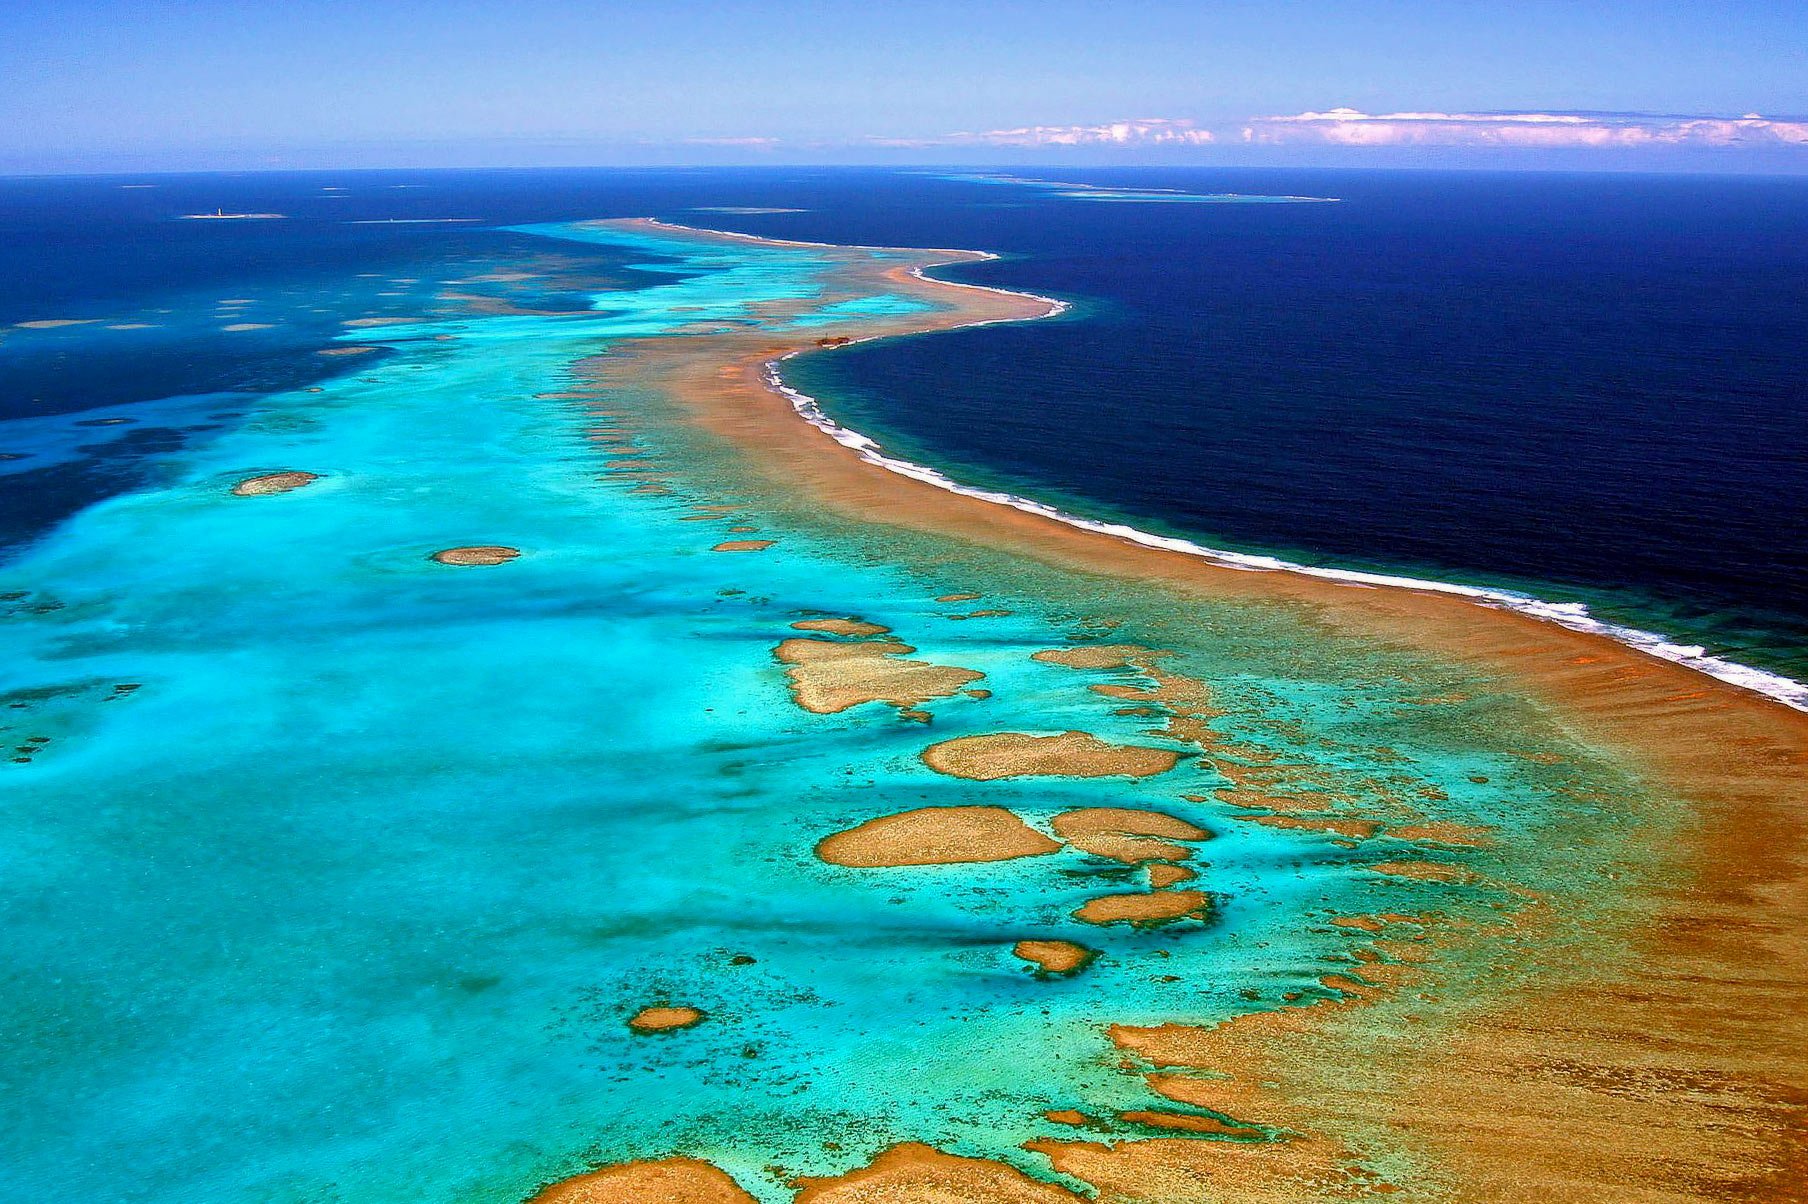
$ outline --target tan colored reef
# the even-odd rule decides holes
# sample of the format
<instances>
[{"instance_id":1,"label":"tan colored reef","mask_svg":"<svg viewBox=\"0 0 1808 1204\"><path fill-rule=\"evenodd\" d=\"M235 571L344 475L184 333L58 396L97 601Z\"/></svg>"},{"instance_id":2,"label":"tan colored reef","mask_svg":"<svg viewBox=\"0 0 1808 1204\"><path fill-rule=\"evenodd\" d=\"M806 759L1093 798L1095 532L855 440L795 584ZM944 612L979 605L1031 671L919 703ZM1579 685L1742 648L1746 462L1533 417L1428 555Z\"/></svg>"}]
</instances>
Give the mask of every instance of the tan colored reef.
<instances>
[{"instance_id":1,"label":"tan colored reef","mask_svg":"<svg viewBox=\"0 0 1808 1204\"><path fill-rule=\"evenodd\" d=\"M432 554L431 559L439 563L452 566L490 566L499 565L518 557L521 553L516 548L497 545L474 545L443 549Z\"/></svg>"},{"instance_id":2,"label":"tan colored reef","mask_svg":"<svg viewBox=\"0 0 1808 1204\"><path fill-rule=\"evenodd\" d=\"M319 478L318 474L302 471L283 471L243 479L233 486L232 493L238 496L262 496L288 492L304 487Z\"/></svg>"},{"instance_id":3,"label":"tan colored reef","mask_svg":"<svg viewBox=\"0 0 1808 1204\"><path fill-rule=\"evenodd\" d=\"M882 702L898 708L916 708L931 700L952 696L984 674L967 669L907 658L916 648L895 639L856 642L797 637L784 640L774 649L774 657L785 666L795 702L806 710L821 714L836 713L867 702Z\"/></svg>"},{"instance_id":4,"label":"tan colored reef","mask_svg":"<svg viewBox=\"0 0 1808 1204\"><path fill-rule=\"evenodd\" d=\"M866 1167L830 1179L805 1180L795 1204L1081 1204L1082 1196L1032 1179L1011 1168L988 1161L954 1156L921 1144L907 1143L889 1148Z\"/></svg>"},{"instance_id":5,"label":"tan colored reef","mask_svg":"<svg viewBox=\"0 0 1808 1204\"><path fill-rule=\"evenodd\" d=\"M1209 833L1187 822L1160 812L1121 808L1084 808L1056 815L1051 823L1055 833L1072 846L1094 855L1129 863L1153 860L1177 861L1191 857L1194 851L1171 841L1201 841L1209 838Z\"/></svg>"},{"instance_id":6,"label":"tan colored reef","mask_svg":"<svg viewBox=\"0 0 1808 1204\"><path fill-rule=\"evenodd\" d=\"M991 862L1056 852L1062 845L1038 832L1005 808L989 806L927 807L876 818L823 839L816 847L818 858L831 864L863 868Z\"/></svg>"},{"instance_id":7,"label":"tan colored reef","mask_svg":"<svg viewBox=\"0 0 1808 1204\"><path fill-rule=\"evenodd\" d=\"M1411 912L1414 883L1452 867L1404 856L1376 865L1402 889L1400 914L1338 918L1352 941L1349 974L1326 974L1322 994L1215 1026L1112 1027L1110 1038L1158 1096L1285 1134L1274 1142L1181 1135L1099 1139L1080 1131L1030 1144L1053 1168L1095 1188L1099 1204L1229 1204L1364 1199L1591 1204L1787 1203L1808 1197L1808 807L1808 715L1605 638L1441 592L1361 587L1290 572L1251 572L1073 527L885 471L805 423L763 377L767 362L836 334L900 334L1043 314L1042 300L958 287L911 274L914 267L971 261L969 252L927 252L884 263L854 249L834 254L845 288L920 297L936 309L808 333L759 330L624 342L585 367L597 386L657 389L695 429L740 456L748 496L789 516L985 549L1046 570L1121 581L1168 596L1177 612L1202 602L1288 616L1331 638L1389 647L1531 702L1570 735L1686 806L1688 817L1655 851L1661 871L1588 884L1614 907L1582 947L1554 950L1536 898L1489 930ZM1037 657L1076 672L1130 675L1096 683L1099 694L1160 711L1166 736L1207 750L1232 787L1203 796L1250 812L1368 819L1435 852L1488 839L1382 809L1358 815L1345 799L1222 746L1206 685L1165 673L1157 650L1093 644ZM907 1145L858 1172L804 1187L804 1204L1074 1204L1080 1197L993 1163L974 1166ZM1082 765L1099 765L1098 739L1003 734L941 742L924 754L932 768L984 780L1050 772L1073 762L1032 741L1073 739ZM1094 918L1134 924L1160 895L1173 907L1202 892L1163 890L1091 900ZM1476 949L1518 964L1525 977L1466 976Z\"/></svg>"},{"instance_id":8,"label":"tan colored reef","mask_svg":"<svg viewBox=\"0 0 1808 1204\"><path fill-rule=\"evenodd\" d=\"M1089 900L1074 912L1074 917L1088 923L1103 925L1121 923L1143 926L1160 924L1191 917L1203 917L1209 901L1204 893L1196 890L1155 890L1144 893L1108 895Z\"/></svg>"},{"instance_id":9,"label":"tan colored reef","mask_svg":"<svg viewBox=\"0 0 1808 1204\"><path fill-rule=\"evenodd\" d=\"M755 1204L755 1198L740 1188L731 1177L708 1162L689 1158L677 1158L611 1167L555 1184L532 1198L531 1204Z\"/></svg>"},{"instance_id":10,"label":"tan colored reef","mask_svg":"<svg viewBox=\"0 0 1808 1204\"><path fill-rule=\"evenodd\" d=\"M645 1033L660 1032L691 1027L704 1020L704 1012L694 1007L683 1005L657 1005L643 1008L628 1020L628 1024L634 1031Z\"/></svg>"},{"instance_id":11,"label":"tan colored reef","mask_svg":"<svg viewBox=\"0 0 1808 1204\"><path fill-rule=\"evenodd\" d=\"M984 780L1029 776L1094 777L1117 776L1146 777L1166 772L1178 762L1179 754L1169 749L1108 743L1086 732L1071 731L1055 735L1004 733L962 737L932 745L922 752L923 762L938 772L967 779Z\"/></svg>"},{"instance_id":12,"label":"tan colored reef","mask_svg":"<svg viewBox=\"0 0 1808 1204\"><path fill-rule=\"evenodd\" d=\"M1083 968L1099 955L1096 951L1070 941L1046 939L1033 939L1018 941L1013 948L1014 955L1035 965L1042 972L1060 975L1071 974Z\"/></svg>"},{"instance_id":13,"label":"tan colored reef","mask_svg":"<svg viewBox=\"0 0 1808 1204\"><path fill-rule=\"evenodd\" d=\"M862 637L887 634L890 629L880 625L850 618L805 619L791 624L792 629L811 632L817 632L850 637Z\"/></svg>"}]
</instances>

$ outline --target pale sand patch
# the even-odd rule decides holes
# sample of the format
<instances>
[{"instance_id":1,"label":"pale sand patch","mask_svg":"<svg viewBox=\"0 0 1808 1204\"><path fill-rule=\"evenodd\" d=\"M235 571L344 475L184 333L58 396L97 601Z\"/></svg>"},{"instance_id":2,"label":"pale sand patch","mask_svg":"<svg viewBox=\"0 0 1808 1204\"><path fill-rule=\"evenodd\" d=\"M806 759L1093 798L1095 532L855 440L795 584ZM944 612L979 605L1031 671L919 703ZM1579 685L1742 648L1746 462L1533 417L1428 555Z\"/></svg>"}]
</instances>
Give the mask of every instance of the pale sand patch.
<instances>
[{"instance_id":1,"label":"pale sand patch","mask_svg":"<svg viewBox=\"0 0 1808 1204\"><path fill-rule=\"evenodd\" d=\"M651 1162L640 1162L611 1167L554 1184L532 1198L529 1204L756 1204L755 1198L740 1188L725 1172L705 1161L687 1158L677 1158Z\"/></svg>"},{"instance_id":2,"label":"pale sand patch","mask_svg":"<svg viewBox=\"0 0 1808 1204\"><path fill-rule=\"evenodd\" d=\"M723 542L714 546L711 550L717 552L751 552L762 551L772 546L777 541L769 540L736 540Z\"/></svg>"},{"instance_id":3,"label":"pale sand patch","mask_svg":"<svg viewBox=\"0 0 1808 1204\"><path fill-rule=\"evenodd\" d=\"M302 471L284 471L243 479L233 486L231 493L240 496L260 496L288 492L305 486L318 479L318 474Z\"/></svg>"},{"instance_id":4,"label":"pale sand patch","mask_svg":"<svg viewBox=\"0 0 1808 1204\"><path fill-rule=\"evenodd\" d=\"M16 328L23 329L52 329L70 326L95 323L100 319L42 319L22 322L15 324Z\"/></svg>"},{"instance_id":5,"label":"pale sand patch","mask_svg":"<svg viewBox=\"0 0 1808 1204\"><path fill-rule=\"evenodd\" d=\"M696 1007L681 1006L651 1006L644 1008L627 1022L629 1027L637 1032L646 1033L667 1031L691 1027L704 1019L704 1013Z\"/></svg>"},{"instance_id":6,"label":"pale sand patch","mask_svg":"<svg viewBox=\"0 0 1808 1204\"><path fill-rule=\"evenodd\" d=\"M1074 973L1088 964L1099 955L1097 951L1075 943L1063 940L1024 940L1016 943L1013 948L1014 955L1037 966L1044 973L1063 975Z\"/></svg>"},{"instance_id":7,"label":"pale sand patch","mask_svg":"<svg viewBox=\"0 0 1808 1204\"><path fill-rule=\"evenodd\" d=\"M239 332L256 330L271 329L273 324L261 323L234 323L221 326L221 330L227 332Z\"/></svg>"},{"instance_id":8,"label":"pale sand patch","mask_svg":"<svg viewBox=\"0 0 1808 1204\"><path fill-rule=\"evenodd\" d=\"M895 639L853 643L798 637L784 640L774 649L774 657L786 666L795 701L805 709L820 714L835 713L866 702L882 702L901 708L915 708L932 699L952 696L964 686L983 677L978 671L904 658L916 649Z\"/></svg>"},{"instance_id":9,"label":"pale sand patch","mask_svg":"<svg viewBox=\"0 0 1808 1204\"><path fill-rule=\"evenodd\" d=\"M332 357L358 356L378 351L378 346L359 346L333 347L316 350L317 355Z\"/></svg>"},{"instance_id":10,"label":"pale sand patch","mask_svg":"<svg viewBox=\"0 0 1808 1204\"><path fill-rule=\"evenodd\" d=\"M366 328L419 323L430 320L425 318L396 316L398 317L370 317L345 320L342 325L349 328Z\"/></svg>"},{"instance_id":11,"label":"pale sand patch","mask_svg":"<svg viewBox=\"0 0 1808 1204\"><path fill-rule=\"evenodd\" d=\"M1085 1198L1063 1189L1037 1181L1008 1166L979 1159L954 1156L919 1143L905 1143L883 1152L868 1166L835 1178L806 1179L793 1204L1082 1204Z\"/></svg>"},{"instance_id":12,"label":"pale sand patch","mask_svg":"<svg viewBox=\"0 0 1808 1204\"><path fill-rule=\"evenodd\" d=\"M455 566L490 566L502 564L519 556L521 551L512 547L497 545L475 545L443 549L432 554L431 559L443 564Z\"/></svg>"},{"instance_id":13,"label":"pale sand patch","mask_svg":"<svg viewBox=\"0 0 1808 1204\"><path fill-rule=\"evenodd\" d=\"M1166 890L1146 893L1109 895L1090 900L1073 913L1074 917L1088 923L1099 924L1127 923L1138 926L1159 924L1193 916L1203 916L1209 900L1204 892L1193 890Z\"/></svg>"},{"instance_id":14,"label":"pale sand patch","mask_svg":"<svg viewBox=\"0 0 1808 1204\"><path fill-rule=\"evenodd\" d=\"M1009 732L957 738L932 745L920 754L925 763L936 772L974 780L989 780L1025 776L1101 777L1108 776L1147 777L1171 770L1180 758L1178 752L1154 747L1110 744L1086 732L1071 731L1055 735L1039 735Z\"/></svg>"},{"instance_id":15,"label":"pale sand patch","mask_svg":"<svg viewBox=\"0 0 1808 1204\"><path fill-rule=\"evenodd\" d=\"M823 839L816 847L816 855L827 863L859 869L915 865L991 862L1056 852L1062 845L1035 830L1005 808L991 806L929 807L878 817Z\"/></svg>"},{"instance_id":16,"label":"pale sand patch","mask_svg":"<svg viewBox=\"0 0 1808 1204\"><path fill-rule=\"evenodd\" d=\"M830 618L802 620L791 624L792 629L855 637L860 637L887 634L891 630L884 626L852 618Z\"/></svg>"},{"instance_id":17,"label":"pale sand patch","mask_svg":"<svg viewBox=\"0 0 1808 1204\"><path fill-rule=\"evenodd\" d=\"M158 324L137 322L131 322L129 323L121 323L109 324L105 329L114 330L136 330L153 328Z\"/></svg>"}]
</instances>

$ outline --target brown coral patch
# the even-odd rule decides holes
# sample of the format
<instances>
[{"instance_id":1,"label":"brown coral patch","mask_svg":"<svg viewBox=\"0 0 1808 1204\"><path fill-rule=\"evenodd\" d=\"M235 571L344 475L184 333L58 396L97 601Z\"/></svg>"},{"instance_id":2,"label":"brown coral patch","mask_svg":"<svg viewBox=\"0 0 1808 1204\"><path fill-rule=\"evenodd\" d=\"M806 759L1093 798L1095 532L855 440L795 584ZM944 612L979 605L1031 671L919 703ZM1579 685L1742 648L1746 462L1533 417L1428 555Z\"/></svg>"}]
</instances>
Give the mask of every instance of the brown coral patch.
<instances>
[{"instance_id":1,"label":"brown coral patch","mask_svg":"<svg viewBox=\"0 0 1808 1204\"><path fill-rule=\"evenodd\" d=\"M1208 899L1204 892L1193 890L1158 890L1153 892L1102 896L1088 901L1073 913L1074 917L1084 922L1102 925L1126 923L1136 926L1150 926L1192 917L1202 917L1208 905Z\"/></svg>"},{"instance_id":2,"label":"brown coral patch","mask_svg":"<svg viewBox=\"0 0 1808 1204\"><path fill-rule=\"evenodd\" d=\"M1343 817L1306 818L1288 815L1240 815L1235 818L1241 821L1279 829L1326 832L1357 840L1368 839L1381 829L1381 825L1378 821Z\"/></svg>"},{"instance_id":3,"label":"brown coral patch","mask_svg":"<svg viewBox=\"0 0 1808 1204\"><path fill-rule=\"evenodd\" d=\"M1446 821L1434 821L1420 824L1389 828L1388 835L1394 838L1407 841L1476 847L1485 847L1494 843L1489 829Z\"/></svg>"},{"instance_id":4,"label":"brown coral patch","mask_svg":"<svg viewBox=\"0 0 1808 1204\"><path fill-rule=\"evenodd\" d=\"M443 549L432 554L431 559L442 564L454 566L495 566L517 558L520 554L519 548L497 545L473 545Z\"/></svg>"},{"instance_id":5,"label":"brown coral patch","mask_svg":"<svg viewBox=\"0 0 1808 1204\"><path fill-rule=\"evenodd\" d=\"M905 658L916 648L895 639L851 642L798 637L784 640L773 651L777 660L785 665L795 701L806 710L821 714L835 713L866 702L883 702L899 708L915 708L930 700L952 696L969 683L984 678L978 671Z\"/></svg>"},{"instance_id":6,"label":"brown coral patch","mask_svg":"<svg viewBox=\"0 0 1808 1204\"><path fill-rule=\"evenodd\" d=\"M1085 1198L1050 1184L1041 1183L1008 1166L986 1160L950 1155L918 1143L905 1143L883 1152L868 1166L834 1178L804 1180L794 1204L1082 1204Z\"/></svg>"},{"instance_id":7,"label":"brown coral patch","mask_svg":"<svg viewBox=\"0 0 1808 1204\"><path fill-rule=\"evenodd\" d=\"M890 633L890 629L884 626L851 618L804 619L791 624L792 629L853 637L863 637Z\"/></svg>"},{"instance_id":8,"label":"brown coral patch","mask_svg":"<svg viewBox=\"0 0 1808 1204\"><path fill-rule=\"evenodd\" d=\"M636 1032L645 1033L669 1031L691 1027L702 1021L706 1014L694 1007L681 1005L675 1006L657 1005L644 1008L628 1020L628 1026Z\"/></svg>"},{"instance_id":9,"label":"brown coral patch","mask_svg":"<svg viewBox=\"0 0 1808 1204\"><path fill-rule=\"evenodd\" d=\"M319 478L318 474L304 471L282 471L243 479L234 485L231 492L238 496L260 496L284 493L304 487Z\"/></svg>"},{"instance_id":10,"label":"brown coral patch","mask_svg":"<svg viewBox=\"0 0 1808 1204\"><path fill-rule=\"evenodd\" d=\"M1154 862L1146 866L1148 882L1152 889L1165 889L1196 878L1196 874L1192 869L1182 866Z\"/></svg>"},{"instance_id":11,"label":"brown coral patch","mask_svg":"<svg viewBox=\"0 0 1808 1204\"><path fill-rule=\"evenodd\" d=\"M992 806L927 807L872 819L825 838L816 845L816 856L830 864L860 868L991 862L1056 852L1061 846L1004 808Z\"/></svg>"},{"instance_id":12,"label":"brown coral patch","mask_svg":"<svg viewBox=\"0 0 1808 1204\"><path fill-rule=\"evenodd\" d=\"M1058 814L1051 823L1055 832L1072 846L1090 854L1131 864L1150 860L1176 861L1191 857L1193 850L1169 840L1199 841L1209 838L1209 833L1175 817L1157 812L1125 808L1084 808Z\"/></svg>"},{"instance_id":13,"label":"brown coral patch","mask_svg":"<svg viewBox=\"0 0 1808 1204\"><path fill-rule=\"evenodd\" d=\"M1144 777L1167 772L1179 761L1179 754L1171 750L1145 746L1110 744L1086 732L1071 731L1055 735L1000 733L956 738L930 746L921 753L926 765L938 772L975 781L1027 776L1103 777L1110 776Z\"/></svg>"},{"instance_id":14,"label":"brown coral patch","mask_svg":"<svg viewBox=\"0 0 1808 1204\"><path fill-rule=\"evenodd\" d=\"M553 1185L533 1197L529 1204L756 1204L755 1198L740 1188L725 1172L705 1161L688 1158L676 1158L664 1160L628 1163L581 1175Z\"/></svg>"},{"instance_id":15,"label":"brown coral patch","mask_svg":"<svg viewBox=\"0 0 1808 1204\"><path fill-rule=\"evenodd\" d=\"M1097 951L1072 942L1061 940L1024 940L1016 943L1013 949L1014 955L1037 966L1044 973L1062 975L1074 973L1088 964L1099 955Z\"/></svg>"}]
</instances>

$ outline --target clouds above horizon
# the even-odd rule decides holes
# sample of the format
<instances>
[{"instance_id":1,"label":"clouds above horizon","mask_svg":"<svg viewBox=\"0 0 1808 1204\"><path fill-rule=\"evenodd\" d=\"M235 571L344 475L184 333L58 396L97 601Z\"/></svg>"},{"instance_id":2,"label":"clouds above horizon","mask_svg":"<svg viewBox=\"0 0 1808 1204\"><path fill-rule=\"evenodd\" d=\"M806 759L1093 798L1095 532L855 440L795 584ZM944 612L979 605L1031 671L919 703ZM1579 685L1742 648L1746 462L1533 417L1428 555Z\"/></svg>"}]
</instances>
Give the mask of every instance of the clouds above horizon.
<instances>
[{"instance_id":1,"label":"clouds above horizon","mask_svg":"<svg viewBox=\"0 0 1808 1204\"><path fill-rule=\"evenodd\" d=\"M1145 118L1115 121L1097 125L1041 125L952 135L947 141L968 144L1022 147L1031 146L1133 146L1200 145L1215 141L1215 134L1184 119Z\"/></svg>"},{"instance_id":2,"label":"clouds above horizon","mask_svg":"<svg viewBox=\"0 0 1808 1204\"><path fill-rule=\"evenodd\" d=\"M1138 118L1083 125L1036 125L920 137L867 136L866 145L890 149L969 148L1183 148L1242 143L1251 146L1317 146L1360 149L1424 147L1517 150L1625 150L1679 148L1808 148L1808 119L1770 118L1751 112L1738 117L1594 112L1413 111L1370 114L1351 107L1261 117L1215 128L1184 118Z\"/></svg>"},{"instance_id":3,"label":"clouds above horizon","mask_svg":"<svg viewBox=\"0 0 1808 1204\"><path fill-rule=\"evenodd\" d=\"M1753 112L1737 117L1567 112L1402 112L1373 115L1351 108L1254 118L1241 130L1244 142L1263 145L1316 144L1349 147L1396 147L1405 146L1594 149L1667 147L1808 146L1808 120L1769 119Z\"/></svg>"}]
</instances>

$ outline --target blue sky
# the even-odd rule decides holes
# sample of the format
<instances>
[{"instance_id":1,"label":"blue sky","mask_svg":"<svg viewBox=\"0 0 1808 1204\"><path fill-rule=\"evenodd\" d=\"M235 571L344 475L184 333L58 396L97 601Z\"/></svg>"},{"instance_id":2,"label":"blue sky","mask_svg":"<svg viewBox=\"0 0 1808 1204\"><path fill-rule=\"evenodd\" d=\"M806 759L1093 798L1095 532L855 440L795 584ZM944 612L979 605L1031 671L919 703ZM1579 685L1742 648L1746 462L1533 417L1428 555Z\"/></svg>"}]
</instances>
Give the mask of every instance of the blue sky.
<instances>
[{"instance_id":1,"label":"blue sky","mask_svg":"<svg viewBox=\"0 0 1808 1204\"><path fill-rule=\"evenodd\" d=\"M283 5L212 0L40 0L0 12L0 172L319 166L427 166L682 162L1142 162L1649 166L1808 171L1808 0L1701 3L1230 2L841 0L836 3L665 0L659 3L291 0Z\"/></svg>"}]
</instances>

